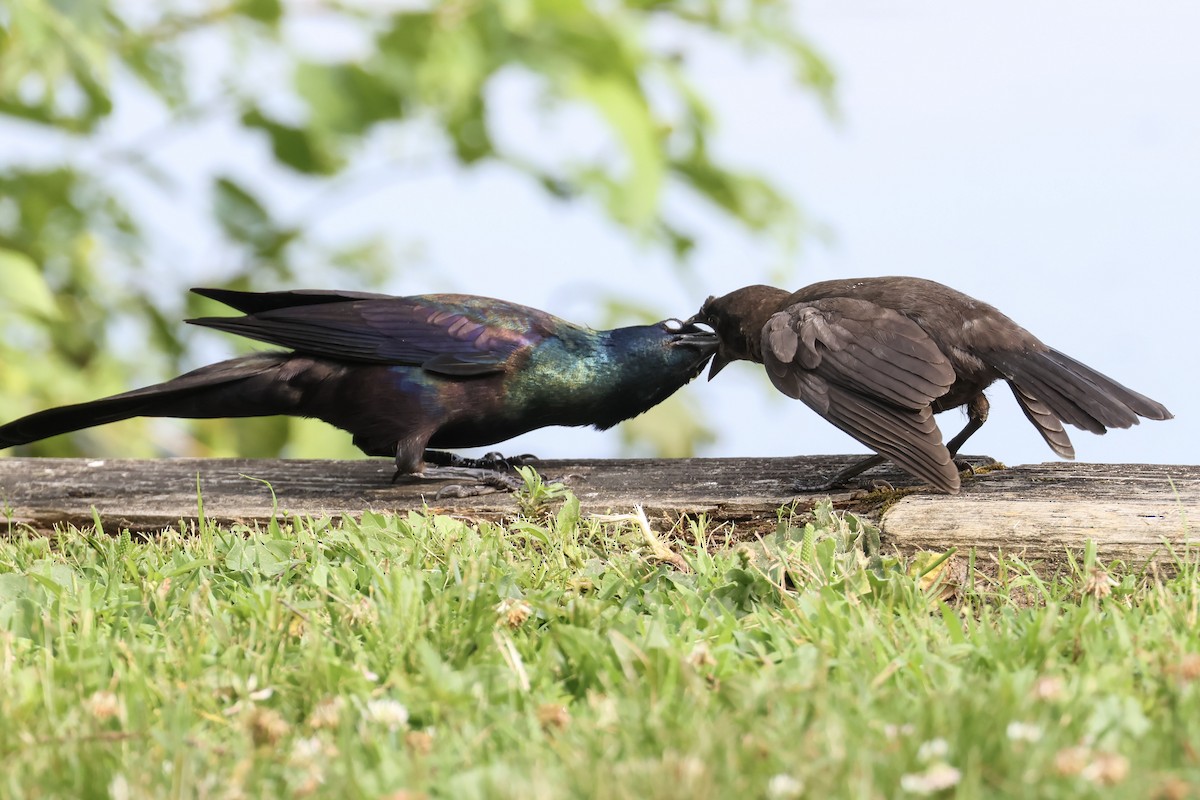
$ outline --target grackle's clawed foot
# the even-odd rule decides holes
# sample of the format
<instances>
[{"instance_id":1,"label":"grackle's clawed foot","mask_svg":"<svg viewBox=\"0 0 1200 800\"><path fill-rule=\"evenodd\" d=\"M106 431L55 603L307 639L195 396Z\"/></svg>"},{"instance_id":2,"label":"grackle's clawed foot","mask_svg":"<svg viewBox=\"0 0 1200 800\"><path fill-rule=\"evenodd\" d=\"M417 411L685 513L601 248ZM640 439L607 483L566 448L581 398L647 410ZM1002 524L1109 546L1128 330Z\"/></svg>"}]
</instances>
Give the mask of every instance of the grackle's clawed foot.
<instances>
[{"instance_id":1,"label":"grackle's clawed foot","mask_svg":"<svg viewBox=\"0 0 1200 800\"><path fill-rule=\"evenodd\" d=\"M475 460L480 467L506 470L529 465L540 460L536 455L526 453L518 455L506 456L502 453L497 451L487 453L480 459ZM462 459L467 462L472 459Z\"/></svg>"},{"instance_id":2,"label":"grackle's clawed foot","mask_svg":"<svg viewBox=\"0 0 1200 800\"><path fill-rule=\"evenodd\" d=\"M497 451L490 452L479 458L472 458L437 450L426 450L424 456L424 460L429 463L441 467L449 467L509 472L518 467L525 466L539 460L534 454L524 454L513 456L505 456Z\"/></svg>"},{"instance_id":3,"label":"grackle's clawed foot","mask_svg":"<svg viewBox=\"0 0 1200 800\"><path fill-rule=\"evenodd\" d=\"M423 473L404 473L398 469L393 478L393 484L402 475L418 480L455 480L465 482L444 487L437 492L436 497L469 497L501 492L512 492L524 487L524 481L511 473L501 472L493 469L457 466L435 466L427 466Z\"/></svg>"}]
</instances>

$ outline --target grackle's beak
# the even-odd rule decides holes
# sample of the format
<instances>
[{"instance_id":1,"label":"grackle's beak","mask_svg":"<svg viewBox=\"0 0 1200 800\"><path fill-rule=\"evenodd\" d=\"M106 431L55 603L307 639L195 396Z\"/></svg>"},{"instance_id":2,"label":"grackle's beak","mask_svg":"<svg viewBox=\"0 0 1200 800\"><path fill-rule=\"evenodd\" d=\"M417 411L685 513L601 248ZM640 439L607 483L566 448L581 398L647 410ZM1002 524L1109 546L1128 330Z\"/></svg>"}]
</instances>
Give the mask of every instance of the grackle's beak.
<instances>
[{"instance_id":1,"label":"grackle's beak","mask_svg":"<svg viewBox=\"0 0 1200 800\"><path fill-rule=\"evenodd\" d=\"M707 329L699 327L691 320L684 321L670 320L674 322L679 322L679 327L674 333L670 342L671 346L688 346L696 348L706 355L710 354L716 351L719 341L715 333Z\"/></svg>"}]
</instances>

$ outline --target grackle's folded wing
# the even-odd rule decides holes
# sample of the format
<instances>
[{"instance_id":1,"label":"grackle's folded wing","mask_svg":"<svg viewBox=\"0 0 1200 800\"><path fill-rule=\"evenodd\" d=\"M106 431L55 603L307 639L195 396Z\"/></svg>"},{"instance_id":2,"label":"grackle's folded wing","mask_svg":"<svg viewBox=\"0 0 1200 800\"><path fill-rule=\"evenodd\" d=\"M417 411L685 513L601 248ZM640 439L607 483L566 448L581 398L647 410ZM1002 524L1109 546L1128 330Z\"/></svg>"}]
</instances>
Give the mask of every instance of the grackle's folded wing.
<instances>
[{"instance_id":1,"label":"grackle's folded wing","mask_svg":"<svg viewBox=\"0 0 1200 800\"><path fill-rule=\"evenodd\" d=\"M853 298L831 298L799 303L773 315L762 329L763 361L772 383L782 392L807 404L836 426L907 471L951 492L959 487L959 475L931 413L931 403L949 390L956 377L951 364L928 335L913 321L895 311Z\"/></svg>"},{"instance_id":2,"label":"grackle's folded wing","mask_svg":"<svg viewBox=\"0 0 1200 800\"><path fill-rule=\"evenodd\" d=\"M192 290L247 313L242 317L192 319L187 322L278 345L309 355L351 362L415 366L449 376L474 376L502 372L517 353L543 339L558 326L572 326L542 311L504 301L469 295L444 294L404 297L348 292L301 291L258 293L202 289Z\"/></svg>"}]
</instances>

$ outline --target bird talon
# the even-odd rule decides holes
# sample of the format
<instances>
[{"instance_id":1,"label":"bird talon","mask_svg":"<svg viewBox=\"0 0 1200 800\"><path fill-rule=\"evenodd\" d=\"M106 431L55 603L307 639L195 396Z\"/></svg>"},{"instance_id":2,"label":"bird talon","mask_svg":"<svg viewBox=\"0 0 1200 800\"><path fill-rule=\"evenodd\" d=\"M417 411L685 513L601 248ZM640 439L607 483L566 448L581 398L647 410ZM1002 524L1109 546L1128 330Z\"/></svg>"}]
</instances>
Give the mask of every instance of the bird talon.
<instances>
[{"instance_id":1,"label":"bird talon","mask_svg":"<svg viewBox=\"0 0 1200 800\"><path fill-rule=\"evenodd\" d=\"M583 475L576 473L568 473L558 477L551 477L543 476L542 480L545 485L551 485L556 483L566 485L570 485L576 481L583 480Z\"/></svg>"},{"instance_id":2,"label":"bird talon","mask_svg":"<svg viewBox=\"0 0 1200 800\"><path fill-rule=\"evenodd\" d=\"M792 484L792 491L798 493L818 493L831 491L842 487L834 483L830 482L813 483L800 481L797 481Z\"/></svg>"}]
</instances>

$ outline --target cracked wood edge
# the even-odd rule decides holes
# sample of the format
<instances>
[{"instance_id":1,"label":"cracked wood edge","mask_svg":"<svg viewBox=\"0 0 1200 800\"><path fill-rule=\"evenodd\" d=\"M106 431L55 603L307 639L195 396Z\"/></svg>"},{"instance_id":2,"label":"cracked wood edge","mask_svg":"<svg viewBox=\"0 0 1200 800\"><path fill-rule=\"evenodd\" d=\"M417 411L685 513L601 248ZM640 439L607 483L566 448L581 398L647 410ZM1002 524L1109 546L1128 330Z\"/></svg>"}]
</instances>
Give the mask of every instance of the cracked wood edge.
<instances>
[{"instance_id":1,"label":"cracked wood edge","mask_svg":"<svg viewBox=\"0 0 1200 800\"><path fill-rule=\"evenodd\" d=\"M1164 542L1178 548L1200 540L1200 466L1050 463L1001 470L966 479L961 495L949 496L918 487L894 470L871 471L900 489L894 493L857 490L795 496L789 488L795 480L830 474L854 459L851 455L789 458L633 459L541 462L540 471L550 478L567 475L585 513L625 513L642 504L656 526L703 513L712 524L732 524L736 539L774 531L779 507L794 502L801 513L827 495L839 506L878 520L886 544L903 552L970 548L1019 554L1032 559L1061 558L1066 547L1080 547L1091 537L1106 558L1165 559ZM222 522L254 524L281 516L359 516L363 511L396 512L422 509L480 519L503 519L515 515L518 507L510 495L438 500L434 495L446 482L403 479L391 485L392 464L386 460L343 461L218 459L113 460L0 458L0 507L9 523L0 533L24 526L44 533L62 525L91 526L95 513L107 529L151 533L197 520L197 483L203 495L205 516Z\"/></svg>"}]
</instances>

